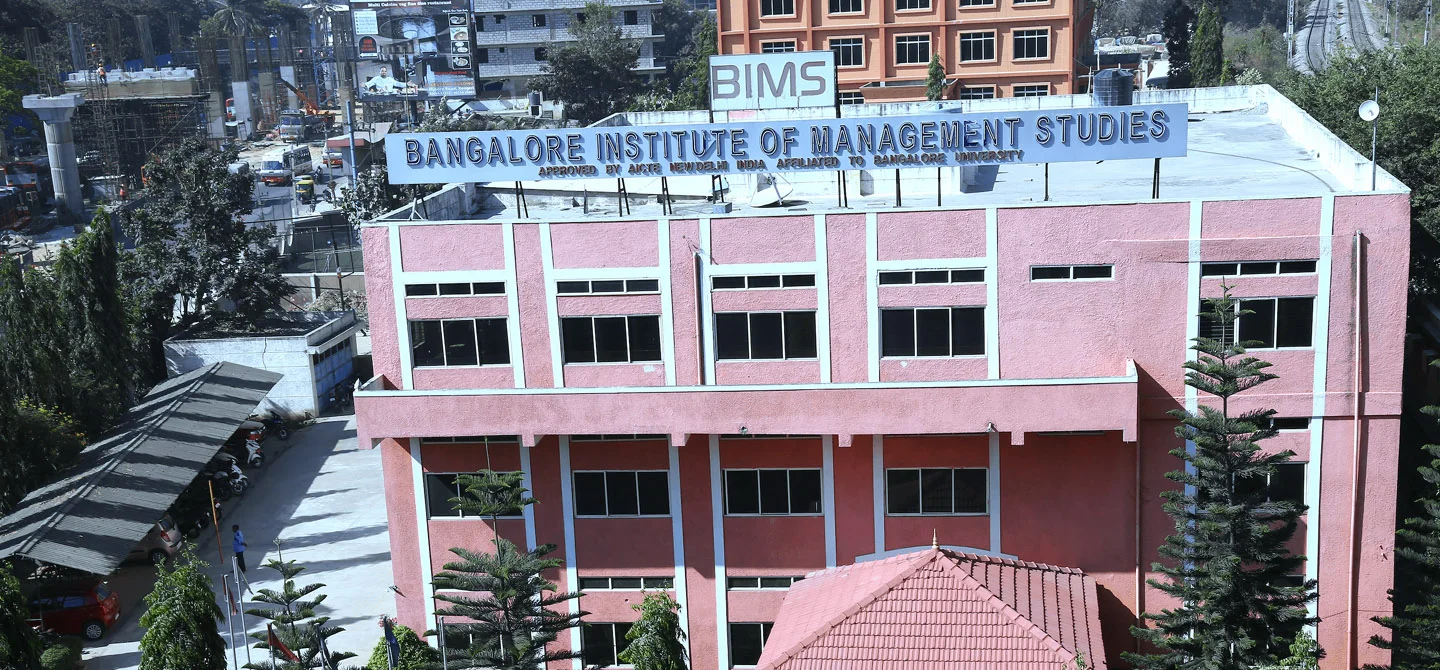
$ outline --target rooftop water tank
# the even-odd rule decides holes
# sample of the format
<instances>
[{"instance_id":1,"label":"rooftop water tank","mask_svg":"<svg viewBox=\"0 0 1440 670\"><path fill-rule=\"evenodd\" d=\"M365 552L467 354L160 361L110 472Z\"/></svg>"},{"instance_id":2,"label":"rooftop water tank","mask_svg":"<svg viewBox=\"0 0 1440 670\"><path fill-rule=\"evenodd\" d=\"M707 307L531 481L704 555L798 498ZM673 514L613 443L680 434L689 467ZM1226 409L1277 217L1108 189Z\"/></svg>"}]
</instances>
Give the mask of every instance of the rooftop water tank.
<instances>
[{"instance_id":1,"label":"rooftop water tank","mask_svg":"<svg viewBox=\"0 0 1440 670\"><path fill-rule=\"evenodd\" d=\"M1100 106L1127 106L1133 104L1134 78L1134 73L1130 70L1116 68L1101 70L1093 76L1092 91L1095 103Z\"/></svg>"}]
</instances>

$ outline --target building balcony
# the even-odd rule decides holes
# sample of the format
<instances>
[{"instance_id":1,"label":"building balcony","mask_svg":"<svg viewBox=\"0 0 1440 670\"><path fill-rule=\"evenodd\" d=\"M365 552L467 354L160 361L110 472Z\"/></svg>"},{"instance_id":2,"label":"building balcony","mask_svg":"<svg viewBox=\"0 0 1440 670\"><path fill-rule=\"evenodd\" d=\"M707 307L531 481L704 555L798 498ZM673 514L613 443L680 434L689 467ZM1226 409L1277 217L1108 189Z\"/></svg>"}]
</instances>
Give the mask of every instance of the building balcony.
<instances>
[{"instance_id":1,"label":"building balcony","mask_svg":"<svg viewBox=\"0 0 1440 670\"><path fill-rule=\"evenodd\" d=\"M678 445L690 434L808 434L837 435L841 446L849 446L854 435L1011 433L1011 444L1023 444L1027 433L1082 431L1119 431L1125 441L1135 441L1138 411L1138 377L1133 361L1126 361L1126 374L1118 377L791 385L441 390L396 390L381 376L368 381L355 396L359 425L366 427L361 443L367 446L378 439L486 434L519 435L527 446L543 435L665 433Z\"/></svg>"},{"instance_id":2,"label":"building balcony","mask_svg":"<svg viewBox=\"0 0 1440 670\"><path fill-rule=\"evenodd\" d=\"M509 30L494 29L476 33L475 38L476 45L481 47L532 44L544 44L572 41L577 37L567 28L550 28L546 27ZM653 34L650 25L620 25L622 37L629 39L657 39L664 36Z\"/></svg>"},{"instance_id":3,"label":"building balcony","mask_svg":"<svg viewBox=\"0 0 1440 670\"><path fill-rule=\"evenodd\" d=\"M477 76L482 77L529 76L542 74L545 63L530 62L528 63L504 64L478 64L475 69Z\"/></svg>"}]
</instances>

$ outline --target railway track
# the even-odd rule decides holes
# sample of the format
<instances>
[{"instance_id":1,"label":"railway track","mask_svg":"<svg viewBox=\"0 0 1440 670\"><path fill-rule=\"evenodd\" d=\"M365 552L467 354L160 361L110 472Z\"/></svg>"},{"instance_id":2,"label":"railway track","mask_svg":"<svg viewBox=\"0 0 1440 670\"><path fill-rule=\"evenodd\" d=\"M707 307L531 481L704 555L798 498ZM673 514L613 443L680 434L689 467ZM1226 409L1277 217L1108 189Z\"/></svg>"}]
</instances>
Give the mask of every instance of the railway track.
<instances>
[{"instance_id":1,"label":"railway track","mask_svg":"<svg viewBox=\"0 0 1440 670\"><path fill-rule=\"evenodd\" d=\"M1327 44L1332 28L1336 0L1315 0L1306 18L1306 24L1303 55L1306 64L1312 72L1322 70L1328 62L1328 51Z\"/></svg>"},{"instance_id":2,"label":"railway track","mask_svg":"<svg viewBox=\"0 0 1440 670\"><path fill-rule=\"evenodd\" d=\"M1375 38L1371 33L1360 5L1365 0L1349 0L1350 5L1345 17L1348 25L1352 45L1355 50L1362 53L1383 47L1383 40Z\"/></svg>"}]
</instances>

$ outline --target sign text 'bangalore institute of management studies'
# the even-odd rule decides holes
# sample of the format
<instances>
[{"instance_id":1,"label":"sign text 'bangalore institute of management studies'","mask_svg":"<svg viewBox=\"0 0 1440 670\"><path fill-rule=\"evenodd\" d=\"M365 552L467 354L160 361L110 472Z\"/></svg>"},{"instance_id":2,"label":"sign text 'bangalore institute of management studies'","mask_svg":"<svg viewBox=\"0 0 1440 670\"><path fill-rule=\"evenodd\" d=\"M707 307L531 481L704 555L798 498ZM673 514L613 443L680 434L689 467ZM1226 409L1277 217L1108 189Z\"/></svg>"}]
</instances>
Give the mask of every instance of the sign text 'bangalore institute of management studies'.
<instances>
[{"instance_id":1,"label":"sign text 'bangalore institute of management studies'","mask_svg":"<svg viewBox=\"0 0 1440 670\"><path fill-rule=\"evenodd\" d=\"M984 113L934 113L881 117L700 124L676 124L485 132L403 133L389 135L385 144L391 184L519 181L592 178L613 178L939 167L1177 157L1186 155L1188 105L1162 104Z\"/></svg>"}]
</instances>

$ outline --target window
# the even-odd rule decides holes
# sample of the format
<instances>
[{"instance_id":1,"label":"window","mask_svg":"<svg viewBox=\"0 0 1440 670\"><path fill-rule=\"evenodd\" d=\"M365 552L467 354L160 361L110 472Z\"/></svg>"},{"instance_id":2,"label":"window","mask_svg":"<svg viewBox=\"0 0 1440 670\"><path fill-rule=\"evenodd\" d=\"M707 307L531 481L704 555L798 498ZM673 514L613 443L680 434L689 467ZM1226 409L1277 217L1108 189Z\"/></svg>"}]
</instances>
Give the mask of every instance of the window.
<instances>
[{"instance_id":1,"label":"window","mask_svg":"<svg viewBox=\"0 0 1440 670\"><path fill-rule=\"evenodd\" d=\"M504 295L506 285L502 282L476 282L472 283L410 284L406 284L405 293L407 297L425 297L438 296L445 297L479 295Z\"/></svg>"},{"instance_id":2,"label":"window","mask_svg":"<svg viewBox=\"0 0 1440 670\"><path fill-rule=\"evenodd\" d=\"M855 91L847 91L838 93L839 104L844 105L855 105L866 104L862 93Z\"/></svg>"},{"instance_id":3,"label":"window","mask_svg":"<svg viewBox=\"0 0 1440 670\"><path fill-rule=\"evenodd\" d=\"M623 13L623 21L624 25L638 25L638 10L625 10Z\"/></svg>"},{"instance_id":4,"label":"window","mask_svg":"<svg viewBox=\"0 0 1440 670\"><path fill-rule=\"evenodd\" d=\"M534 60L537 62L547 62L548 54L546 47L536 47L534 50Z\"/></svg>"},{"instance_id":5,"label":"window","mask_svg":"<svg viewBox=\"0 0 1440 670\"><path fill-rule=\"evenodd\" d=\"M760 0L760 14L762 17L769 16L787 16L794 15L795 11L794 6L794 0Z\"/></svg>"},{"instance_id":6,"label":"window","mask_svg":"<svg viewBox=\"0 0 1440 670\"><path fill-rule=\"evenodd\" d=\"M768 275L717 277L712 278L712 287L716 290L736 289L785 288L815 287L815 275L798 274L796 275Z\"/></svg>"},{"instance_id":7,"label":"window","mask_svg":"<svg viewBox=\"0 0 1440 670\"><path fill-rule=\"evenodd\" d=\"M483 15L476 15L475 18L475 23L474 23L476 32L485 32L485 21Z\"/></svg>"},{"instance_id":8,"label":"window","mask_svg":"<svg viewBox=\"0 0 1440 670\"><path fill-rule=\"evenodd\" d=\"M582 663L588 667L601 667L613 665L618 662L618 655L627 648L629 641L626 636L632 626L632 623L591 623L587 622L582 625Z\"/></svg>"},{"instance_id":9,"label":"window","mask_svg":"<svg viewBox=\"0 0 1440 670\"><path fill-rule=\"evenodd\" d=\"M606 471L602 472L574 472L575 516L664 516L669 514L668 471Z\"/></svg>"},{"instance_id":10,"label":"window","mask_svg":"<svg viewBox=\"0 0 1440 670\"><path fill-rule=\"evenodd\" d=\"M1236 480L1236 492L1241 495L1258 494L1264 500L1270 502L1289 502L1297 505L1303 505L1305 464L1292 462L1277 465L1273 473L1265 477Z\"/></svg>"},{"instance_id":11,"label":"window","mask_svg":"<svg viewBox=\"0 0 1440 670\"><path fill-rule=\"evenodd\" d=\"M1272 417L1270 421L1270 427L1276 430L1308 430L1310 427L1310 417Z\"/></svg>"},{"instance_id":12,"label":"window","mask_svg":"<svg viewBox=\"0 0 1440 670\"><path fill-rule=\"evenodd\" d=\"M730 659L733 666L752 666L758 663L765 643L773 627L773 623L729 623Z\"/></svg>"},{"instance_id":13,"label":"window","mask_svg":"<svg viewBox=\"0 0 1440 670\"><path fill-rule=\"evenodd\" d=\"M1016 30L1013 34L1013 58L1017 60L1022 59L1040 59L1049 57L1049 29L1032 29L1030 30Z\"/></svg>"},{"instance_id":14,"label":"window","mask_svg":"<svg viewBox=\"0 0 1440 670\"><path fill-rule=\"evenodd\" d=\"M501 435L499 436L462 436L428 437L420 438L421 445L438 444L513 444L519 441L518 435Z\"/></svg>"},{"instance_id":15,"label":"window","mask_svg":"<svg viewBox=\"0 0 1440 670\"><path fill-rule=\"evenodd\" d=\"M1013 87L1014 97L1044 97L1050 95L1050 89L1049 84L1028 84L1024 85L1017 85Z\"/></svg>"},{"instance_id":16,"label":"window","mask_svg":"<svg viewBox=\"0 0 1440 670\"><path fill-rule=\"evenodd\" d=\"M1213 307L1205 300L1199 307L1199 336L1226 342L1235 342L1237 334L1240 343L1251 342L1250 348L1312 347L1313 309L1314 297L1288 297L1284 298L1250 298L1237 300L1240 314L1234 325L1228 328L1213 317Z\"/></svg>"},{"instance_id":17,"label":"window","mask_svg":"<svg viewBox=\"0 0 1440 670\"><path fill-rule=\"evenodd\" d=\"M1202 276L1222 276L1226 277L1260 275L1295 274L1308 274L1316 272L1316 260L1297 260L1295 261L1232 262L1202 263Z\"/></svg>"},{"instance_id":18,"label":"window","mask_svg":"<svg viewBox=\"0 0 1440 670\"><path fill-rule=\"evenodd\" d=\"M715 314L716 358L724 360L757 360L813 358L817 357L815 322L815 312L739 312Z\"/></svg>"},{"instance_id":19,"label":"window","mask_svg":"<svg viewBox=\"0 0 1440 670\"><path fill-rule=\"evenodd\" d=\"M424 475L424 483L428 518L477 518L474 514L466 515L456 509L450 499L460 497L460 489L458 481L459 473L432 474L428 473ZM523 516L521 509L517 508L499 515L503 518L515 518Z\"/></svg>"},{"instance_id":20,"label":"window","mask_svg":"<svg viewBox=\"0 0 1440 670\"><path fill-rule=\"evenodd\" d=\"M727 577L727 590L774 589L788 589L796 582L803 580L803 576L787 577Z\"/></svg>"},{"instance_id":21,"label":"window","mask_svg":"<svg viewBox=\"0 0 1440 670\"><path fill-rule=\"evenodd\" d=\"M659 279L637 279L635 280L605 280L583 281L557 281L557 293L563 295L590 294L643 293L654 293L659 291Z\"/></svg>"},{"instance_id":22,"label":"window","mask_svg":"<svg viewBox=\"0 0 1440 670\"><path fill-rule=\"evenodd\" d=\"M915 10L925 10L931 8L930 0L896 0L896 11Z\"/></svg>"},{"instance_id":23,"label":"window","mask_svg":"<svg viewBox=\"0 0 1440 670\"><path fill-rule=\"evenodd\" d=\"M579 577L579 586L581 591L598 590L642 590L655 589L666 590L674 588L674 577Z\"/></svg>"},{"instance_id":24,"label":"window","mask_svg":"<svg viewBox=\"0 0 1440 670\"><path fill-rule=\"evenodd\" d=\"M895 56L897 65L916 64L927 64L930 59L930 35L905 35L895 37Z\"/></svg>"},{"instance_id":25,"label":"window","mask_svg":"<svg viewBox=\"0 0 1440 670\"><path fill-rule=\"evenodd\" d=\"M759 470L725 470L725 515L771 515L822 514L820 469L763 469Z\"/></svg>"},{"instance_id":26,"label":"window","mask_svg":"<svg viewBox=\"0 0 1440 670\"><path fill-rule=\"evenodd\" d=\"M502 318L464 319L413 321L409 322L413 367L423 367L493 365L505 365L510 363L506 320Z\"/></svg>"},{"instance_id":27,"label":"window","mask_svg":"<svg viewBox=\"0 0 1440 670\"><path fill-rule=\"evenodd\" d=\"M561 319L562 345L565 363L608 363L653 362L661 360L659 317L652 315L639 316L587 317L565 317Z\"/></svg>"},{"instance_id":28,"label":"window","mask_svg":"<svg viewBox=\"0 0 1440 670\"><path fill-rule=\"evenodd\" d=\"M886 471L887 513L892 515L913 514L938 514L942 515L987 514L987 470L983 468L939 469L921 469L892 469Z\"/></svg>"},{"instance_id":29,"label":"window","mask_svg":"<svg viewBox=\"0 0 1440 670\"><path fill-rule=\"evenodd\" d=\"M1113 279L1113 265L1107 265L1047 266L1031 266L1031 281L1084 280Z\"/></svg>"},{"instance_id":30,"label":"window","mask_svg":"<svg viewBox=\"0 0 1440 670\"><path fill-rule=\"evenodd\" d=\"M569 438L571 442L600 441L624 441L647 440L667 440L669 436L662 434L605 434L573 435Z\"/></svg>"},{"instance_id":31,"label":"window","mask_svg":"<svg viewBox=\"0 0 1440 670\"><path fill-rule=\"evenodd\" d=\"M863 38L853 37L851 38L830 38L829 43L830 48L835 54L836 62L838 67L856 67L864 65L864 43Z\"/></svg>"},{"instance_id":32,"label":"window","mask_svg":"<svg viewBox=\"0 0 1440 670\"><path fill-rule=\"evenodd\" d=\"M547 26L547 16L543 14L532 15L532 26L535 28L542 28Z\"/></svg>"},{"instance_id":33,"label":"window","mask_svg":"<svg viewBox=\"0 0 1440 670\"><path fill-rule=\"evenodd\" d=\"M959 99L964 100L982 100L995 98L995 86L962 86L959 95Z\"/></svg>"},{"instance_id":34,"label":"window","mask_svg":"<svg viewBox=\"0 0 1440 670\"><path fill-rule=\"evenodd\" d=\"M833 14L850 13L858 13L863 12L863 0L829 0L829 13Z\"/></svg>"},{"instance_id":35,"label":"window","mask_svg":"<svg viewBox=\"0 0 1440 670\"><path fill-rule=\"evenodd\" d=\"M963 8L968 7L991 7L995 6L995 0L959 0L959 7Z\"/></svg>"},{"instance_id":36,"label":"window","mask_svg":"<svg viewBox=\"0 0 1440 670\"><path fill-rule=\"evenodd\" d=\"M932 270L883 272L879 272L879 285L934 284L957 283L976 283L984 281L984 269L962 269L960 270Z\"/></svg>"},{"instance_id":37,"label":"window","mask_svg":"<svg viewBox=\"0 0 1440 670\"><path fill-rule=\"evenodd\" d=\"M960 33L959 39L960 53L960 61L964 62L971 61L987 61L996 59L995 49L996 35L992 30L988 32L972 32Z\"/></svg>"},{"instance_id":38,"label":"window","mask_svg":"<svg viewBox=\"0 0 1440 670\"><path fill-rule=\"evenodd\" d=\"M761 42L761 53L788 53L796 51L796 43L792 40L780 41Z\"/></svg>"},{"instance_id":39,"label":"window","mask_svg":"<svg viewBox=\"0 0 1440 670\"><path fill-rule=\"evenodd\" d=\"M479 48L477 51L477 63L485 64L490 62L489 55L489 48Z\"/></svg>"},{"instance_id":40,"label":"window","mask_svg":"<svg viewBox=\"0 0 1440 670\"><path fill-rule=\"evenodd\" d=\"M983 355L985 351L984 322L985 307L959 307L955 308L927 308L881 309L881 324L882 357L943 357L973 355Z\"/></svg>"}]
</instances>

